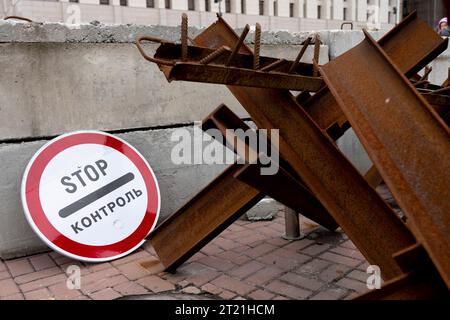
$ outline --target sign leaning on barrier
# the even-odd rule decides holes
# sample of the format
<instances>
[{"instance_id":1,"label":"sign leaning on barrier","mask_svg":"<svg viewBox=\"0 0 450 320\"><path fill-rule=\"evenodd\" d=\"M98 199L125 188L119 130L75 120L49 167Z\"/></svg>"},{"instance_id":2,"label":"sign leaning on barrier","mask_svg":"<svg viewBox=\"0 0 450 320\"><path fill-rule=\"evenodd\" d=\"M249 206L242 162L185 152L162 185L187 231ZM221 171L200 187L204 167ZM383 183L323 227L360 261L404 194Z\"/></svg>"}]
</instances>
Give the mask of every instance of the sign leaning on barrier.
<instances>
[{"instance_id":1,"label":"sign leaning on barrier","mask_svg":"<svg viewBox=\"0 0 450 320\"><path fill-rule=\"evenodd\" d=\"M60 136L48 142L31 159L24 173L21 190L22 202L27 220L40 238L54 250L69 257L84 261L97 262L112 260L132 252L142 244L145 238L155 226L158 219L160 207L160 193L156 178L149 164L137 150L126 142L112 135L98 131L78 131Z\"/></svg>"}]
</instances>

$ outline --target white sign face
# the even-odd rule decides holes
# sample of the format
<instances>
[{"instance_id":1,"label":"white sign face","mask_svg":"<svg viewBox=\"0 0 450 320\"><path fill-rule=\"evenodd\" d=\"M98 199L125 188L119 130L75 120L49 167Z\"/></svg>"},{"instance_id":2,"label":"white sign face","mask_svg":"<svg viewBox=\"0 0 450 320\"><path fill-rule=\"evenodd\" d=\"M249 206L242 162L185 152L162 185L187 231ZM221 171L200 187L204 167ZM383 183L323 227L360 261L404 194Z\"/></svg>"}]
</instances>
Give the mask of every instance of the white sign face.
<instances>
[{"instance_id":1,"label":"white sign face","mask_svg":"<svg viewBox=\"0 0 450 320\"><path fill-rule=\"evenodd\" d=\"M39 236L51 247L61 253L76 259L87 261L105 261L115 259L131 252L142 244L146 235L153 229L158 219L160 206L160 197L158 185L154 173L146 161L134 148L124 141L106 133L95 131L80 131L61 136L44 145L31 160L26 169L22 184L22 200L25 213L30 224Z\"/></svg>"}]
</instances>

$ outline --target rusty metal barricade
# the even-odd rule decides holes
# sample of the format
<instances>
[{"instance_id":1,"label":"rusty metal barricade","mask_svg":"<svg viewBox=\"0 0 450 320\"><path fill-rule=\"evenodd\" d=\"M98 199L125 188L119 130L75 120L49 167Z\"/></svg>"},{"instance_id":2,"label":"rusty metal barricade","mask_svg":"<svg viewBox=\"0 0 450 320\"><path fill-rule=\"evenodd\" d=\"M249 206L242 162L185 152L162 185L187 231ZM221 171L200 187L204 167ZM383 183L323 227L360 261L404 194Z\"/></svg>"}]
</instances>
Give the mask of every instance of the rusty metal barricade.
<instances>
[{"instance_id":1,"label":"rusty metal barricade","mask_svg":"<svg viewBox=\"0 0 450 320\"><path fill-rule=\"evenodd\" d=\"M159 226L148 238L165 269L172 271L233 222L240 215L268 195L330 229L340 226L370 263L378 265L386 282L382 290L362 295L361 299L432 298L446 296L450 285L449 201L450 183L447 173L450 168L449 110L450 90L448 86L433 86L427 80L431 68L421 77L415 75L448 47L448 39L441 39L414 11L376 43L366 31L364 41L336 59L321 66L317 63L321 39L315 38L313 63L300 62L312 38L306 39L295 61L259 56L261 27L256 25L254 50L244 43L249 30L247 25L239 36L221 17L188 43L187 16L182 16L181 45L149 37L140 37L136 43L144 58L157 64L169 81L178 80L224 84L247 111L259 129L279 129L280 172L272 176L261 176L258 163L234 164ZM363 177L333 143L352 126L375 164ZM247 125L223 104L203 120L203 129L214 128L223 133L228 129L248 129ZM374 189L384 179L407 217L405 225ZM161 42L154 57L147 56L141 44L145 40ZM257 159L262 155L245 144L241 149L234 148L235 153ZM289 90L300 90L300 94L294 97Z\"/></svg>"}]
</instances>

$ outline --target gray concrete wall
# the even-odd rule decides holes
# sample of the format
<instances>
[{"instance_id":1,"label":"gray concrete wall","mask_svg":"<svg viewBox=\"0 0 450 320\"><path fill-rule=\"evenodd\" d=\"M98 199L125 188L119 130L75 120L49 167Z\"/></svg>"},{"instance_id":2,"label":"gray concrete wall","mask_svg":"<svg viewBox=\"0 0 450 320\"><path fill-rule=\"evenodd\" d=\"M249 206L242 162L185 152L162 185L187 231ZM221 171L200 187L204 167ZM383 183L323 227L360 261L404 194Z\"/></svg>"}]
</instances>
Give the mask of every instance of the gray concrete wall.
<instances>
[{"instance_id":1,"label":"gray concrete wall","mask_svg":"<svg viewBox=\"0 0 450 320\"><path fill-rule=\"evenodd\" d=\"M172 213L206 185L216 176L225 169L227 165L174 165L170 157L172 147L178 142L172 142L170 138L175 129L150 130L130 132L116 135L137 148L149 162L155 173L159 184L161 196L161 206L160 221ZM29 226L23 213L20 196L20 189L23 173L27 164L33 155L47 140L41 140L32 142L0 144L0 187L0 258L9 258L40 251L46 250L47 246L36 236ZM192 132L193 126L181 127Z\"/></svg>"},{"instance_id":2,"label":"gray concrete wall","mask_svg":"<svg viewBox=\"0 0 450 320\"><path fill-rule=\"evenodd\" d=\"M93 129L109 131L122 130L120 136L135 146L148 159L158 178L162 197L161 220L173 212L226 167L218 165L174 165L170 160L170 151L174 143L169 140L175 127L183 126L202 119L221 103L225 103L242 117L247 117L246 113L224 86L181 82L168 83L157 68L140 57L133 43L138 34L147 34L176 41L179 37L179 29L167 27L83 25L77 30L60 24L29 24L5 22L0 22L0 146L0 252L1 258L10 258L47 249L31 230L24 217L20 200L20 184L25 166L36 150L52 136L79 129ZM293 59L300 49L300 44L311 33L264 32L262 38L262 54ZM347 50L362 40L362 33L355 31L339 32L321 32L322 45L320 63L324 63ZM362 173L369 167L370 161L354 135L350 131L337 143ZM434 67L435 71L442 68L441 63L448 65L448 50L445 58ZM312 60L312 47L303 58L308 62ZM197 34L199 30L190 28L190 35ZM149 54L155 49L155 45L148 45ZM381 33L373 33L377 39ZM253 35L247 39L252 42Z\"/></svg>"}]
</instances>

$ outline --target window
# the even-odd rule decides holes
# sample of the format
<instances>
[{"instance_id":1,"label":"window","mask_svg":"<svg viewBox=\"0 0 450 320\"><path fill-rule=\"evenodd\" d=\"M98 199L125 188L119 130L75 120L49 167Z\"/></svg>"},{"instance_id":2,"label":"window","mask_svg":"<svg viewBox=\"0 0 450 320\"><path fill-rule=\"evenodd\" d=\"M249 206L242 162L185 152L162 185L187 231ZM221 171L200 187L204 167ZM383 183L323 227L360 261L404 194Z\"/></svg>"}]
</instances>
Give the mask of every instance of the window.
<instances>
[{"instance_id":1,"label":"window","mask_svg":"<svg viewBox=\"0 0 450 320\"><path fill-rule=\"evenodd\" d=\"M205 11L210 12L211 8L210 7L210 0L205 0Z\"/></svg>"},{"instance_id":2,"label":"window","mask_svg":"<svg viewBox=\"0 0 450 320\"><path fill-rule=\"evenodd\" d=\"M153 8L155 7L154 0L146 0L146 7L149 8Z\"/></svg>"},{"instance_id":3,"label":"window","mask_svg":"<svg viewBox=\"0 0 450 320\"><path fill-rule=\"evenodd\" d=\"M246 13L246 0L241 0L241 13L244 14Z\"/></svg>"},{"instance_id":4,"label":"window","mask_svg":"<svg viewBox=\"0 0 450 320\"><path fill-rule=\"evenodd\" d=\"M320 19L321 19L321 16L322 6L318 5L320 6L317 6L317 10L318 10L317 14L317 18Z\"/></svg>"},{"instance_id":5,"label":"window","mask_svg":"<svg viewBox=\"0 0 450 320\"><path fill-rule=\"evenodd\" d=\"M120 6L127 6L127 0L120 0Z\"/></svg>"},{"instance_id":6,"label":"window","mask_svg":"<svg viewBox=\"0 0 450 320\"><path fill-rule=\"evenodd\" d=\"M230 13L231 11L231 0L225 0L225 11L226 13Z\"/></svg>"},{"instance_id":7,"label":"window","mask_svg":"<svg viewBox=\"0 0 450 320\"><path fill-rule=\"evenodd\" d=\"M80 1L78 0L69 0L69 2L77 3Z\"/></svg>"},{"instance_id":8,"label":"window","mask_svg":"<svg viewBox=\"0 0 450 320\"><path fill-rule=\"evenodd\" d=\"M273 4L273 14L274 16L278 16L278 8L277 1L274 1Z\"/></svg>"},{"instance_id":9,"label":"window","mask_svg":"<svg viewBox=\"0 0 450 320\"><path fill-rule=\"evenodd\" d=\"M307 16L307 6L306 1L304 1L303 6L303 17L306 18Z\"/></svg>"},{"instance_id":10,"label":"window","mask_svg":"<svg viewBox=\"0 0 450 320\"><path fill-rule=\"evenodd\" d=\"M333 20L334 18L333 6L330 6L330 19Z\"/></svg>"},{"instance_id":11,"label":"window","mask_svg":"<svg viewBox=\"0 0 450 320\"><path fill-rule=\"evenodd\" d=\"M193 11L195 10L195 4L194 0L188 0L188 10Z\"/></svg>"},{"instance_id":12,"label":"window","mask_svg":"<svg viewBox=\"0 0 450 320\"><path fill-rule=\"evenodd\" d=\"M259 15L264 15L264 1L260 0L259 3Z\"/></svg>"},{"instance_id":13,"label":"window","mask_svg":"<svg viewBox=\"0 0 450 320\"><path fill-rule=\"evenodd\" d=\"M347 20L347 8L344 8L343 11L343 20Z\"/></svg>"},{"instance_id":14,"label":"window","mask_svg":"<svg viewBox=\"0 0 450 320\"><path fill-rule=\"evenodd\" d=\"M100 5L109 5L109 0L100 0Z\"/></svg>"},{"instance_id":15,"label":"window","mask_svg":"<svg viewBox=\"0 0 450 320\"><path fill-rule=\"evenodd\" d=\"M289 15L290 17L294 17L294 3L290 3L289 8Z\"/></svg>"},{"instance_id":16,"label":"window","mask_svg":"<svg viewBox=\"0 0 450 320\"><path fill-rule=\"evenodd\" d=\"M165 0L165 8L167 9L171 9L172 6L171 1L172 0Z\"/></svg>"}]
</instances>

